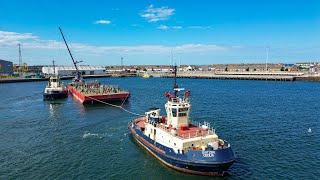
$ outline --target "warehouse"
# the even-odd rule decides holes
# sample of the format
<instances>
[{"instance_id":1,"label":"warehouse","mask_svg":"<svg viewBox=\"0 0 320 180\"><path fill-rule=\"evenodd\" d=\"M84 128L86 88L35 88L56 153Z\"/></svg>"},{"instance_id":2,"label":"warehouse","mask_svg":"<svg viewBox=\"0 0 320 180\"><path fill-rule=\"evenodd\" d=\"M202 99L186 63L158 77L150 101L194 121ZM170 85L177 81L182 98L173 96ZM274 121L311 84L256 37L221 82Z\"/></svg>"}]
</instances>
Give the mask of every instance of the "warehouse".
<instances>
[{"instance_id":1,"label":"warehouse","mask_svg":"<svg viewBox=\"0 0 320 180\"><path fill-rule=\"evenodd\" d=\"M78 66L79 70L82 75L101 75L105 74L105 67L103 66L98 66L80 65L82 66ZM76 75L76 71L75 67L71 66L55 66L55 74L61 76L71 76ZM46 67L42 67L42 73L46 75L50 75L54 73L54 71L53 66L44 66Z\"/></svg>"},{"instance_id":2,"label":"warehouse","mask_svg":"<svg viewBox=\"0 0 320 180\"><path fill-rule=\"evenodd\" d=\"M9 76L13 74L13 63L9 61L1 60L0 58L0 75L3 76Z\"/></svg>"}]
</instances>

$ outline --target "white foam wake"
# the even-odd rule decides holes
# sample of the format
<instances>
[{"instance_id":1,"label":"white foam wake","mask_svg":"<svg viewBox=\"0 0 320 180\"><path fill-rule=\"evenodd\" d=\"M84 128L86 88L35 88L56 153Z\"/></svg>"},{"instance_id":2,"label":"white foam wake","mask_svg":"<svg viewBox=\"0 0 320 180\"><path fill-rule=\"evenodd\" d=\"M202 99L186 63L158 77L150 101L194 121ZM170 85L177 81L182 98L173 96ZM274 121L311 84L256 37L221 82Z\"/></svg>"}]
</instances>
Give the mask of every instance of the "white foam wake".
<instances>
[{"instance_id":1,"label":"white foam wake","mask_svg":"<svg viewBox=\"0 0 320 180\"><path fill-rule=\"evenodd\" d=\"M83 139L92 137L101 138L103 137L96 133L85 132L84 136L83 134Z\"/></svg>"}]
</instances>

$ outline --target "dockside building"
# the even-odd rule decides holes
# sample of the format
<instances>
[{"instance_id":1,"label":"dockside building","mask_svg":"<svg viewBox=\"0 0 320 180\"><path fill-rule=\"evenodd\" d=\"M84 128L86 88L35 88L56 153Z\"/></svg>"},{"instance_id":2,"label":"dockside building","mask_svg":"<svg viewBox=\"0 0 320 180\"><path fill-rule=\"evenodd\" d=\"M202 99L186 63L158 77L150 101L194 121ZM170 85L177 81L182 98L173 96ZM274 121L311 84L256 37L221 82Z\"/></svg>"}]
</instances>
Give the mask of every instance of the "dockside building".
<instances>
[{"instance_id":1,"label":"dockside building","mask_svg":"<svg viewBox=\"0 0 320 180\"><path fill-rule=\"evenodd\" d=\"M76 75L76 71L75 67L71 66L55 66L55 71L53 67L54 66L45 66L43 67L42 68L42 73L46 75L51 75L55 73L56 75L63 76L71 76ZM105 70L106 70L104 66L97 66L83 65L79 65L78 68L81 74L84 75L101 75L105 74Z\"/></svg>"},{"instance_id":2,"label":"dockside building","mask_svg":"<svg viewBox=\"0 0 320 180\"><path fill-rule=\"evenodd\" d=\"M0 58L0 76L9 76L13 74L13 63L11 61L1 60Z\"/></svg>"}]
</instances>

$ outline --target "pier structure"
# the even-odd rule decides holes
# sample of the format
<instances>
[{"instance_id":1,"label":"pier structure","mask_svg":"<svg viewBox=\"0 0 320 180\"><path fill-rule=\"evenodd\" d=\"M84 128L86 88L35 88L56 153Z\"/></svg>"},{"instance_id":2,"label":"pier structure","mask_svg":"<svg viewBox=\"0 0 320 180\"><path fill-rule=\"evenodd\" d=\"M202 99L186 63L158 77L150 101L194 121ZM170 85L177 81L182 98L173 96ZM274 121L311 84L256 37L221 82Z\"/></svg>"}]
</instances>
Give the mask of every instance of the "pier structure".
<instances>
[{"instance_id":1,"label":"pier structure","mask_svg":"<svg viewBox=\"0 0 320 180\"><path fill-rule=\"evenodd\" d=\"M206 72L200 72L194 71L192 72L179 72L177 75L178 78L182 78L203 79L221 79L226 80L224 79L237 80L257 80L278 81L295 81L297 76L298 77L303 75L303 73L290 73L270 72L245 72L247 73L241 72L218 73ZM169 78L173 77L173 75L168 73L164 74L162 74L159 76L165 78Z\"/></svg>"}]
</instances>

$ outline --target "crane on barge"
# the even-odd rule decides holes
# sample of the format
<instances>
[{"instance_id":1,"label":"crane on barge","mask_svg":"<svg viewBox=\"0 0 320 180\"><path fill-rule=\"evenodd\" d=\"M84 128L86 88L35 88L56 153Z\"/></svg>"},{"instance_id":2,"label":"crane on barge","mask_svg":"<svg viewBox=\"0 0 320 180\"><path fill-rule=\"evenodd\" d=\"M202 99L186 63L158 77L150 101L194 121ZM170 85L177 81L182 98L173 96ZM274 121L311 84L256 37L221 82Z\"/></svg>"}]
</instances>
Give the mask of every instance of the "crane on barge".
<instances>
[{"instance_id":1,"label":"crane on barge","mask_svg":"<svg viewBox=\"0 0 320 180\"><path fill-rule=\"evenodd\" d=\"M70 49L68 45L64 35L61 28L59 26L59 30L61 34L65 44L67 48L69 54L72 60L74 66L76 70L76 77L74 79L75 82L83 82L83 79L80 72L78 66L76 65L82 61L75 61L72 54Z\"/></svg>"},{"instance_id":2,"label":"crane on barge","mask_svg":"<svg viewBox=\"0 0 320 180\"><path fill-rule=\"evenodd\" d=\"M124 102L130 97L130 93L129 92L119 88L119 87L108 85L104 85L97 81L90 83L88 83L84 82L82 75L79 70L79 67L76 65L82 61L76 61L73 56L69 47L66 40L61 28L59 26L59 30L61 34L68 51L69 54L71 58L76 71L76 76L73 81L73 82L68 85L67 87L69 92L78 100L82 103L106 102Z\"/></svg>"}]
</instances>

